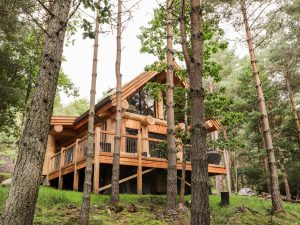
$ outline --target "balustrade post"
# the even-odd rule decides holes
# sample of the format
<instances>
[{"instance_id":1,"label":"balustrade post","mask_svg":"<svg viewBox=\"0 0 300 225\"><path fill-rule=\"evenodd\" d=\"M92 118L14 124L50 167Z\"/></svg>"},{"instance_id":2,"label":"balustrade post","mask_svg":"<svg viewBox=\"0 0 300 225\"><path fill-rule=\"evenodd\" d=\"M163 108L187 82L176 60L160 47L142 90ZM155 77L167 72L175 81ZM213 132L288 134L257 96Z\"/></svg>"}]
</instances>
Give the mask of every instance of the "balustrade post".
<instances>
[{"instance_id":1,"label":"balustrade post","mask_svg":"<svg viewBox=\"0 0 300 225\"><path fill-rule=\"evenodd\" d=\"M94 178L93 187L94 185L93 190L96 195L99 191L100 183L100 140L100 127L96 127L95 130L95 138L94 161L94 175L93 180Z\"/></svg>"},{"instance_id":2,"label":"balustrade post","mask_svg":"<svg viewBox=\"0 0 300 225\"><path fill-rule=\"evenodd\" d=\"M64 164L64 160L65 148L62 147L61 149L60 158L59 174L59 178L58 189L62 189L63 185L62 172L62 168Z\"/></svg>"},{"instance_id":3,"label":"balustrade post","mask_svg":"<svg viewBox=\"0 0 300 225\"><path fill-rule=\"evenodd\" d=\"M138 132L138 144L137 148L138 158L137 177L137 194L142 194L142 163L142 156L143 148L142 139L142 135L141 128Z\"/></svg>"}]
</instances>

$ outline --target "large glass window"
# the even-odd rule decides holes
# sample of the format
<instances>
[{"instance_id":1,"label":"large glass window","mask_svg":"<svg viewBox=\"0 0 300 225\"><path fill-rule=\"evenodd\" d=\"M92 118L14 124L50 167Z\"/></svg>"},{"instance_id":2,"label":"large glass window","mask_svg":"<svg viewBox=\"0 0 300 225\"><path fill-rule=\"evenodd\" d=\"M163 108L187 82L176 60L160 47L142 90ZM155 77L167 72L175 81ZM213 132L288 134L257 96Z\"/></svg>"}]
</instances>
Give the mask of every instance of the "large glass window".
<instances>
[{"instance_id":1,"label":"large glass window","mask_svg":"<svg viewBox=\"0 0 300 225\"><path fill-rule=\"evenodd\" d=\"M155 107L155 100L149 95L148 94L146 90L142 89L135 94L129 99L128 98L129 107L127 111L130 112L143 115L150 115L154 117L156 116Z\"/></svg>"}]
</instances>

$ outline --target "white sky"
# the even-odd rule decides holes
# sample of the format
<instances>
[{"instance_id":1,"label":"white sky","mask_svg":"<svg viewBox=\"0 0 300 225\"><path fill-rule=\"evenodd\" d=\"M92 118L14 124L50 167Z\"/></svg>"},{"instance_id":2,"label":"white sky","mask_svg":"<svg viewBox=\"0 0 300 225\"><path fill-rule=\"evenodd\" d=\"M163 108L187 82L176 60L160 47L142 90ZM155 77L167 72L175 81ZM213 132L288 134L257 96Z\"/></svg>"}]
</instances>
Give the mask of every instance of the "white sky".
<instances>
[{"instance_id":1,"label":"white sky","mask_svg":"<svg viewBox=\"0 0 300 225\"><path fill-rule=\"evenodd\" d=\"M131 80L143 71L145 66L152 63L157 59L153 56L148 54L142 54L139 52L140 48L140 42L137 37L140 32L140 26L146 26L151 19L153 14L153 8L157 7L157 0L142 0L133 14L133 19L128 24L128 26L122 35L122 47L123 45L122 55L121 72L123 76L121 81L125 83ZM63 70L70 78L79 89L80 96L89 99L92 63L93 47L93 40L88 39L82 40L82 31L78 31L73 38L76 40L74 45L65 46L63 54L66 60L62 65ZM96 99L98 100L102 96L103 92L115 87L115 68L116 42L115 33L101 34L99 41L99 56L98 67L97 88ZM74 99L62 94L62 103L67 104ZM234 31L227 31L226 35L234 39ZM234 45L234 43L231 43L231 48L238 49ZM242 51L243 56L245 51Z\"/></svg>"}]
</instances>

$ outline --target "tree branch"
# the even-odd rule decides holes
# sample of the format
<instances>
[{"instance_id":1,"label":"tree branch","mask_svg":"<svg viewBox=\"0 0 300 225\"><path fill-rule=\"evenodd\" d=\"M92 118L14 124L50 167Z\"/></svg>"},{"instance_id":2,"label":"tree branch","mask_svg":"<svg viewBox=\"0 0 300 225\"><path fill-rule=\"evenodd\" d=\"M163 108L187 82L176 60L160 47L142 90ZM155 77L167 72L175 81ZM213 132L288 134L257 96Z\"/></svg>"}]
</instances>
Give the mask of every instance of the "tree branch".
<instances>
[{"instance_id":1,"label":"tree branch","mask_svg":"<svg viewBox=\"0 0 300 225\"><path fill-rule=\"evenodd\" d=\"M30 16L35 24L39 27L40 27L40 29L50 37L52 36L43 28L43 26L31 15L32 14L28 12L25 8L21 7L21 8L26 14Z\"/></svg>"},{"instance_id":2,"label":"tree branch","mask_svg":"<svg viewBox=\"0 0 300 225\"><path fill-rule=\"evenodd\" d=\"M55 16L44 4L44 3L39 0L37 0L42 7L53 17Z\"/></svg>"},{"instance_id":3,"label":"tree branch","mask_svg":"<svg viewBox=\"0 0 300 225\"><path fill-rule=\"evenodd\" d=\"M190 55L188 51L187 42L186 22L185 11L186 6L185 4L185 0L181 0L181 8L180 25L180 30L181 38L182 50L184 57L187 69L188 71L190 68Z\"/></svg>"}]
</instances>

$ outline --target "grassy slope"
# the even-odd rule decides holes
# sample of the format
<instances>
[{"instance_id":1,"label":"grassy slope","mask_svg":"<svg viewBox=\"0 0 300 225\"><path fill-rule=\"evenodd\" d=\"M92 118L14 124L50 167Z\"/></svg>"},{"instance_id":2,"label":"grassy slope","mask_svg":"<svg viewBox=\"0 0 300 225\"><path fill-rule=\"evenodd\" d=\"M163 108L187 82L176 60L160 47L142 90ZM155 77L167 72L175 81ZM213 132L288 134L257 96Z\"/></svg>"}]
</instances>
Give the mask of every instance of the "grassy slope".
<instances>
[{"instance_id":1,"label":"grassy slope","mask_svg":"<svg viewBox=\"0 0 300 225\"><path fill-rule=\"evenodd\" d=\"M189 224L189 212L185 211L175 218L166 218L163 212L165 203L165 196L158 196L142 195L144 196L122 194L121 201L124 208L123 212L115 213L109 210L108 205L109 196L105 195L92 195L91 212L91 225L101 224L108 225L114 225L118 224L123 225L127 224L134 225L143 224L155 225L170 224L174 225L185 224ZM210 200L212 211L212 224L218 225L229 224L281 224L285 225L290 224L300 224L300 204L284 203L286 212L278 215L271 216L269 212L271 204L270 200L265 200L255 197L230 196L230 207L226 208L219 207L220 196L210 196ZM72 225L77 224L79 216L82 194L77 192L67 191L61 191L49 188L43 187L40 190L35 219L35 224L68 225ZM6 195L9 189L0 187L0 206L2 206ZM134 213L127 212L127 206L131 203L137 206L138 212ZM240 208L242 212L238 212L238 208Z\"/></svg>"}]
</instances>

